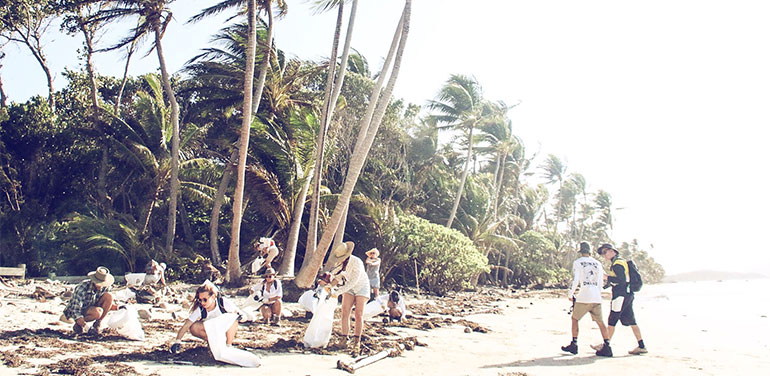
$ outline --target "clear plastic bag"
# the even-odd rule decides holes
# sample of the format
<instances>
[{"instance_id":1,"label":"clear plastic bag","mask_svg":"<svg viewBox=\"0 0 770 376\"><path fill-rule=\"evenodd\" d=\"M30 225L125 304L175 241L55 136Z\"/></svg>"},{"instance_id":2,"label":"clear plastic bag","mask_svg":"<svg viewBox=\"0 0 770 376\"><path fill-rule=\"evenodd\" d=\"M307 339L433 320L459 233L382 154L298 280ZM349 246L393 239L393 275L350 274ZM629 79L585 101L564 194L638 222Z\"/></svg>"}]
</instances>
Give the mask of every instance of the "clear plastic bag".
<instances>
[{"instance_id":1,"label":"clear plastic bag","mask_svg":"<svg viewBox=\"0 0 770 376\"><path fill-rule=\"evenodd\" d=\"M128 286L141 286L144 282L147 275L146 273L128 273L124 276L127 287Z\"/></svg>"},{"instance_id":2,"label":"clear plastic bag","mask_svg":"<svg viewBox=\"0 0 770 376\"><path fill-rule=\"evenodd\" d=\"M326 347L330 340L333 326L334 312L337 306L337 299L327 298L327 293L324 289L319 296L319 303L309 324L304 336L303 341L304 346L312 348L322 347Z\"/></svg>"},{"instance_id":3,"label":"clear plastic bag","mask_svg":"<svg viewBox=\"0 0 770 376\"><path fill-rule=\"evenodd\" d=\"M383 295L378 297L374 300L366 304L364 308L363 317L364 320L368 320L386 311L387 305L387 296Z\"/></svg>"},{"instance_id":4,"label":"clear plastic bag","mask_svg":"<svg viewBox=\"0 0 770 376\"><path fill-rule=\"evenodd\" d=\"M133 308L124 306L117 311L111 312L106 318L106 326L116 330L118 334L132 340L143 341L145 338L145 334L142 328L137 311Z\"/></svg>"},{"instance_id":5,"label":"clear plastic bag","mask_svg":"<svg viewBox=\"0 0 770 376\"><path fill-rule=\"evenodd\" d=\"M318 297L315 294L317 293L313 290L308 290L302 294L298 300L298 303L302 309L308 312L314 313L318 305L319 301Z\"/></svg>"}]
</instances>

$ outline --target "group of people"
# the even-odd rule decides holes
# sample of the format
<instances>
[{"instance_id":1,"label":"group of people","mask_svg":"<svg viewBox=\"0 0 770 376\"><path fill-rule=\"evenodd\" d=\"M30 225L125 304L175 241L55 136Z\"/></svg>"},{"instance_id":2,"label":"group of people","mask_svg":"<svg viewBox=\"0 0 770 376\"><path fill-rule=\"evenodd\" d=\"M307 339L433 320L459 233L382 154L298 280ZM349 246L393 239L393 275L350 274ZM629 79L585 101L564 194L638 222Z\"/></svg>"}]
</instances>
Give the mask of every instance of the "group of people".
<instances>
[{"instance_id":1,"label":"group of people","mask_svg":"<svg viewBox=\"0 0 770 376\"><path fill-rule=\"evenodd\" d=\"M630 326L638 342L638 346L628 353L634 355L640 355L649 352L646 348L639 328L636 321L633 309L634 294L630 287L630 272L628 263L619 256L619 252L610 244L602 244L596 252L611 264L609 272L605 274L601 263L597 260L590 256L590 244L581 241L579 248L580 257L573 264L573 281L568 294L568 299L573 302L571 317L572 324L571 328L572 340L567 346L562 346L561 350L577 355L578 349L579 320L588 312L597 324L604 341L600 344L590 346L595 350L597 356L612 357L613 353L610 345L610 341L615 331L615 327L619 321L623 326ZM601 290L608 287L612 288L612 296L609 315L605 326L602 316L602 304Z\"/></svg>"},{"instance_id":2,"label":"group of people","mask_svg":"<svg viewBox=\"0 0 770 376\"><path fill-rule=\"evenodd\" d=\"M365 262L353 254L354 243L348 241L339 245L332 250L317 282L320 288L326 289L331 298L336 299L341 296L342 303L340 339L335 346L346 347L350 344L351 315L356 319L353 333L352 352L357 355L360 351L364 322L363 314L367 303L372 297L378 298L380 283L379 267L381 262L377 248L369 249ZM73 331L79 334L84 332L88 322L93 322L88 332L98 335L102 322L110 311L118 309L109 290L115 279L106 267L99 267L74 289L73 296L64 311L63 320L74 322ZM179 342L187 332L198 338L209 341L203 322L229 312L236 313L245 320L252 316L231 300L221 295L215 284L208 280L197 288L188 318L168 345L179 350ZM259 266L252 266L252 270L265 270L260 281L250 289L252 293L247 302L248 306L257 305L265 323L280 326L283 292L282 285L270 263L277 255L277 248L271 238L261 238L258 248ZM406 312L405 306L397 291L392 291L387 300L387 316L386 320L401 320ZM153 260L147 266L147 283L157 283L165 285L165 266ZM237 320L226 332L226 345L232 344L237 332Z\"/></svg>"}]
</instances>

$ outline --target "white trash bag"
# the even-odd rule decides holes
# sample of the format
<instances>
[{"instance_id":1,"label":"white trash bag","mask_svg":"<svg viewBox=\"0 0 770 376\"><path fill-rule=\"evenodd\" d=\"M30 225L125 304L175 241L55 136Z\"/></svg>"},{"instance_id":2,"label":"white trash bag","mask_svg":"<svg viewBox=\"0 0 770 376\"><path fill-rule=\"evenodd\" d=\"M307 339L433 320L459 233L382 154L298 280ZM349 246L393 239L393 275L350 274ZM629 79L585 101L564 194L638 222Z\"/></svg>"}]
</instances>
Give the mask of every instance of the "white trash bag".
<instances>
[{"instance_id":1,"label":"white trash bag","mask_svg":"<svg viewBox=\"0 0 770 376\"><path fill-rule=\"evenodd\" d=\"M379 296L374 300L366 304L364 308L363 317L364 320L368 320L373 318L378 315L386 311L387 305L387 295L382 295L384 296Z\"/></svg>"},{"instance_id":2,"label":"white trash bag","mask_svg":"<svg viewBox=\"0 0 770 376\"><path fill-rule=\"evenodd\" d=\"M303 346L313 348L326 347L330 340L333 326L334 312L337 306L337 299L331 298L327 298L327 293L324 289L319 295L320 302L317 307L305 333L303 340Z\"/></svg>"},{"instance_id":3,"label":"white trash bag","mask_svg":"<svg viewBox=\"0 0 770 376\"><path fill-rule=\"evenodd\" d=\"M252 262L251 267L251 272L256 275L263 265L265 261L265 258L261 257L258 257Z\"/></svg>"},{"instance_id":4,"label":"white trash bag","mask_svg":"<svg viewBox=\"0 0 770 376\"><path fill-rule=\"evenodd\" d=\"M298 300L299 306L305 311L309 312L314 313L319 303L319 297L315 296L316 292L313 290L308 290L302 294Z\"/></svg>"},{"instance_id":5,"label":"white trash bag","mask_svg":"<svg viewBox=\"0 0 770 376\"><path fill-rule=\"evenodd\" d=\"M133 308L124 306L117 311L112 312L106 317L107 321L106 326L116 330L118 334L132 340L143 341L145 338L145 334L142 328L137 311Z\"/></svg>"},{"instance_id":6,"label":"white trash bag","mask_svg":"<svg viewBox=\"0 0 770 376\"><path fill-rule=\"evenodd\" d=\"M259 357L251 352L235 348L226 344L226 333L237 319L238 315L235 313L226 313L214 318L203 321L204 328L208 339L209 348L215 360L244 367L256 368L260 366Z\"/></svg>"},{"instance_id":7,"label":"white trash bag","mask_svg":"<svg viewBox=\"0 0 770 376\"><path fill-rule=\"evenodd\" d=\"M125 277L125 281L127 286L141 286L144 282L147 275L146 273L128 273L123 277Z\"/></svg>"},{"instance_id":8,"label":"white trash bag","mask_svg":"<svg viewBox=\"0 0 770 376\"><path fill-rule=\"evenodd\" d=\"M136 297L136 293L132 291L132 290L128 288L118 290L114 290L110 292L113 297L114 301L126 302L131 299L135 299Z\"/></svg>"}]
</instances>

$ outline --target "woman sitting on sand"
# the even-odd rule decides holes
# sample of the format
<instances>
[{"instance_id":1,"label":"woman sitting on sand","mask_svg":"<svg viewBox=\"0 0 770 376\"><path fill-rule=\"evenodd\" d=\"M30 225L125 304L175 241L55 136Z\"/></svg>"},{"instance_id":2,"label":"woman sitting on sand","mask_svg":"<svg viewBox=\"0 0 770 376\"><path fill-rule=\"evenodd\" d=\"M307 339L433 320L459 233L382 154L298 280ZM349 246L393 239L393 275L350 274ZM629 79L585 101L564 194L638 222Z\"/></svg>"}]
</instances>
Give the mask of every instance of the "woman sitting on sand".
<instances>
[{"instance_id":1,"label":"woman sitting on sand","mask_svg":"<svg viewBox=\"0 0 770 376\"><path fill-rule=\"evenodd\" d=\"M232 301L219 295L217 288L213 283L207 280L196 291L194 304L191 309L188 319L178 332L176 337L173 341L177 346L185 334L188 330L194 336L204 340L208 342L208 337L203 322L207 320L215 318L225 313L234 313L243 314L239 307L235 305ZM237 331L238 321L235 321L226 333L226 344L231 345L235 337Z\"/></svg>"},{"instance_id":2,"label":"woman sitting on sand","mask_svg":"<svg viewBox=\"0 0 770 376\"><path fill-rule=\"evenodd\" d=\"M255 285L252 289L252 291L261 293L262 306L260 308L265 323L270 322L271 325L280 326L280 320L282 308L282 288L281 281L276 278L276 271L272 268L267 268L264 279Z\"/></svg>"},{"instance_id":3,"label":"woman sitting on sand","mask_svg":"<svg viewBox=\"0 0 770 376\"><path fill-rule=\"evenodd\" d=\"M352 254L354 246L353 242L348 241L334 248L327 261L323 271L329 271L332 277L328 287L337 287L332 297L342 294L341 331L342 336L337 346L347 346L349 334L351 310L355 304L355 341L352 353L356 357L360 352L360 345L363 328L363 316L364 308L369 298L370 292L369 280L362 260ZM321 280L318 284L326 284Z\"/></svg>"}]
</instances>

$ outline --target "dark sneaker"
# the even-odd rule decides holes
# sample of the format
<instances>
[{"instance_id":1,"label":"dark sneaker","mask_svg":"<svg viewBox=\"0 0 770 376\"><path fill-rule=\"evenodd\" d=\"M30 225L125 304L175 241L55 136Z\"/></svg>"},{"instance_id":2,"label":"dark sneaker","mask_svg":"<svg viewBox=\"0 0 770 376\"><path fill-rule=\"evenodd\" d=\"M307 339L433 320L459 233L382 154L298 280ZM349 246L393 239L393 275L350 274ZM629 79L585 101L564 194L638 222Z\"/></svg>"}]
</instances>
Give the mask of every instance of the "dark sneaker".
<instances>
[{"instance_id":1,"label":"dark sneaker","mask_svg":"<svg viewBox=\"0 0 770 376\"><path fill-rule=\"evenodd\" d=\"M571 343L567 346L563 346L562 345L561 350L567 352L574 354L577 354L578 350L578 348L577 344L573 343Z\"/></svg>"},{"instance_id":2,"label":"dark sneaker","mask_svg":"<svg viewBox=\"0 0 770 376\"><path fill-rule=\"evenodd\" d=\"M604 344L601 349L596 352L597 357L598 356L607 357L612 357L613 355L611 348L609 345Z\"/></svg>"},{"instance_id":3,"label":"dark sneaker","mask_svg":"<svg viewBox=\"0 0 770 376\"><path fill-rule=\"evenodd\" d=\"M100 324L101 324L100 320L96 320L93 324L91 328L89 329L88 334L93 335L98 335L100 331Z\"/></svg>"},{"instance_id":4,"label":"dark sneaker","mask_svg":"<svg viewBox=\"0 0 770 376\"><path fill-rule=\"evenodd\" d=\"M75 323L73 327L73 330L75 334L82 334L84 329L84 328L77 323Z\"/></svg>"}]
</instances>

